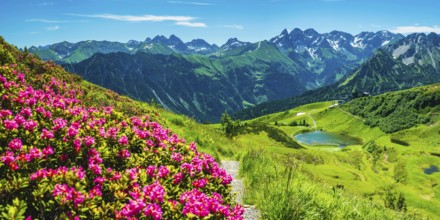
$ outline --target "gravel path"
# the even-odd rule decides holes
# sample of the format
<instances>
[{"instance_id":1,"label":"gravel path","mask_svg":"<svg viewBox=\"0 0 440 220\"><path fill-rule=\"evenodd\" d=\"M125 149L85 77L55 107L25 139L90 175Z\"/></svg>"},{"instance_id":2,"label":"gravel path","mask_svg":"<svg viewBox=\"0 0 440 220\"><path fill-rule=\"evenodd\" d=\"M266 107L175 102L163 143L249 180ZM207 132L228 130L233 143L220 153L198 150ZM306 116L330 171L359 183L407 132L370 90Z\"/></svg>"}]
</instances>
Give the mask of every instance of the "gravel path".
<instances>
[{"instance_id":1,"label":"gravel path","mask_svg":"<svg viewBox=\"0 0 440 220\"><path fill-rule=\"evenodd\" d=\"M238 179L239 162L237 161L221 161L221 167L225 169L228 174L232 176L233 180L231 184L232 184L232 193L236 193L236 202L243 205L245 210L244 216L243 220L255 220L259 219L260 215L258 211L255 206L252 206L243 204L243 195L244 195L245 190L243 181Z\"/></svg>"}]
</instances>

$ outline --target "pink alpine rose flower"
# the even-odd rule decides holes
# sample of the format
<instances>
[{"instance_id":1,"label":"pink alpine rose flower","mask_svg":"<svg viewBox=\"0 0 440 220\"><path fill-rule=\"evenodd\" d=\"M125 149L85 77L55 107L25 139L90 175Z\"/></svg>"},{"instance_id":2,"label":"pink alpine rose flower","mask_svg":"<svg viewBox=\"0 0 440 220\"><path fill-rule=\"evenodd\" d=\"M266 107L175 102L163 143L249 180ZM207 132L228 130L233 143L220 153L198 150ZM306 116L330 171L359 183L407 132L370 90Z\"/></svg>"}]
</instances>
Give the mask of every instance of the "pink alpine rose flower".
<instances>
[{"instance_id":1,"label":"pink alpine rose flower","mask_svg":"<svg viewBox=\"0 0 440 220\"><path fill-rule=\"evenodd\" d=\"M88 136L87 135L84 139L85 144L88 148L89 147L95 144L95 140L94 137Z\"/></svg>"},{"instance_id":2,"label":"pink alpine rose flower","mask_svg":"<svg viewBox=\"0 0 440 220\"><path fill-rule=\"evenodd\" d=\"M6 129L6 130L11 131L15 129L18 129L19 125L17 124L15 120L4 120L3 122Z\"/></svg>"},{"instance_id":3,"label":"pink alpine rose flower","mask_svg":"<svg viewBox=\"0 0 440 220\"><path fill-rule=\"evenodd\" d=\"M119 144L123 146L129 145L128 144L128 138L125 136L121 136L118 141Z\"/></svg>"},{"instance_id":4,"label":"pink alpine rose flower","mask_svg":"<svg viewBox=\"0 0 440 220\"><path fill-rule=\"evenodd\" d=\"M154 202L161 203L164 201L165 191L165 190L161 184L157 181L156 182L143 188L143 191L146 197L150 198L150 202Z\"/></svg>"},{"instance_id":5,"label":"pink alpine rose flower","mask_svg":"<svg viewBox=\"0 0 440 220\"><path fill-rule=\"evenodd\" d=\"M163 178L167 176L168 175L170 171L169 170L166 166L160 166L158 172L158 174L159 178Z\"/></svg>"},{"instance_id":6,"label":"pink alpine rose flower","mask_svg":"<svg viewBox=\"0 0 440 220\"><path fill-rule=\"evenodd\" d=\"M173 152L175 153L172 153L171 159L177 162L181 162L183 158L181 154L177 152Z\"/></svg>"},{"instance_id":7,"label":"pink alpine rose flower","mask_svg":"<svg viewBox=\"0 0 440 220\"><path fill-rule=\"evenodd\" d=\"M33 132L36 127L38 126L37 122L35 122L35 121L31 119L27 121L24 124L24 129L28 131Z\"/></svg>"},{"instance_id":8,"label":"pink alpine rose flower","mask_svg":"<svg viewBox=\"0 0 440 220\"><path fill-rule=\"evenodd\" d=\"M180 172L176 174L173 176L173 184L175 184L175 185L180 183L181 182L183 178L183 174Z\"/></svg>"},{"instance_id":9,"label":"pink alpine rose flower","mask_svg":"<svg viewBox=\"0 0 440 220\"><path fill-rule=\"evenodd\" d=\"M42 150L42 152L45 156L52 155L54 152L53 148L50 146L48 146Z\"/></svg>"},{"instance_id":10,"label":"pink alpine rose flower","mask_svg":"<svg viewBox=\"0 0 440 220\"><path fill-rule=\"evenodd\" d=\"M22 149L22 143L21 139L17 138L16 138L12 140L11 140L8 145L8 146L11 150L18 151Z\"/></svg>"},{"instance_id":11,"label":"pink alpine rose flower","mask_svg":"<svg viewBox=\"0 0 440 220\"><path fill-rule=\"evenodd\" d=\"M48 130L45 128L43 128L42 133L40 136L42 139L50 140L50 139L54 138L54 136L53 132Z\"/></svg>"},{"instance_id":12,"label":"pink alpine rose flower","mask_svg":"<svg viewBox=\"0 0 440 220\"><path fill-rule=\"evenodd\" d=\"M129 158L131 155L130 151L127 149L123 149L119 152L118 153L118 157L125 159L125 158Z\"/></svg>"},{"instance_id":13,"label":"pink alpine rose flower","mask_svg":"<svg viewBox=\"0 0 440 220\"><path fill-rule=\"evenodd\" d=\"M68 129L68 135L69 137L73 137L77 135L78 133L78 129L73 126L70 126Z\"/></svg>"},{"instance_id":14,"label":"pink alpine rose flower","mask_svg":"<svg viewBox=\"0 0 440 220\"><path fill-rule=\"evenodd\" d=\"M206 185L208 181L206 178L201 178L203 179L199 179L192 182L192 185L196 188L204 188Z\"/></svg>"},{"instance_id":15,"label":"pink alpine rose flower","mask_svg":"<svg viewBox=\"0 0 440 220\"><path fill-rule=\"evenodd\" d=\"M158 220L162 219L163 212L161 208L158 204L152 203L153 204L148 204L146 208L144 209L144 213L147 217L151 216L154 220Z\"/></svg>"}]
</instances>

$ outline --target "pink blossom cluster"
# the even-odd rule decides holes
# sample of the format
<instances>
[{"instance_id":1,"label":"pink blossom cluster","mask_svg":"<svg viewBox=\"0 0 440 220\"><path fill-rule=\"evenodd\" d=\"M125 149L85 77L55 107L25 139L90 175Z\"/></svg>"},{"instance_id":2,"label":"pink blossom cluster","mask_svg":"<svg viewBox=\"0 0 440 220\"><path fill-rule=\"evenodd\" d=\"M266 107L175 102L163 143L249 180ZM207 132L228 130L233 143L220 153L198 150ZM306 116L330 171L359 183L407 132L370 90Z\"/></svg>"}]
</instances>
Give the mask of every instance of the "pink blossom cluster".
<instances>
[{"instance_id":1,"label":"pink blossom cluster","mask_svg":"<svg viewBox=\"0 0 440 220\"><path fill-rule=\"evenodd\" d=\"M183 214L186 215L191 214L195 215L199 217L205 217L211 214L221 214L222 216L226 216L230 219L241 219L242 214L244 213L244 209L238 205L232 209L227 205L223 205L223 200L221 195L214 192L211 197L202 192L197 189L194 189L190 191L181 194L180 199L180 203L184 205L183 210Z\"/></svg>"},{"instance_id":2,"label":"pink blossom cluster","mask_svg":"<svg viewBox=\"0 0 440 220\"><path fill-rule=\"evenodd\" d=\"M69 79L70 76L57 66L32 59L28 67L38 66L43 73L35 74L35 70L13 65L0 66L0 142L5 144L0 150L0 160L6 166L0 166L0 177L11 183L18 178L28 182L26 191L34 192L24 199L27 203L28 209L27 214L36 215L40 218L60 218L67 215L77 219L80 215L92 218L99 214L106 218L133 219L137 218L168 219L178 216L185 218L190 214L202 217L212 215L216 218L233 219L241 219L242 208L226 202L222 198L229 196L232 178L217 163L210 155L198 152L195 142L188 144L170 131L151 119L149 115L128 117L111 107L98 107L83 101L88 99L82 89L71 80L68 84L60 78ZM47 212L51 208L40 209L46 204L55 203L62 206L57 213ZM104 204L112 209L111 214L97 208ZM32 210L43 210L43 213L32 213ZM79 209L85 205L95 208ZM40 197L34 196L40 193L47 193ZM9 205L0 201L0 205Z\"/></svg>"},{"instance_id":3,"label":"pink blossom cluster","mask_svg":"<svg viewBox=\"0 0 440 220\"><path fill-rule=\"evenodd\" d=\"M150 185L144 186L142 190L141 190L138 184L134 184L133 189L130 193L131 198L128 203L129 204L124 205L121 210L115 214L120 217L132 217L138 215L143 212L146 216L150 216L154 219L161 219L162 215L162 210L160 204L164 202L165 190L163 186L157 181Z\"/></svg>"},{"instance_id":4,"label":"pink blossom cluster","mask_svg":"<svg viewBox=\"0 0 440 220\"><path fill-rule=\"evenodd\" d=\"M100 157L99 153L95 148L91 148L88 152L88 164L89 170L91 170L95 175L99 175L102 173L102 169L100 165L101 165L103 161Z\"/></svg>"},{"instance_id":5,"label":"pink blossom cluster","mask_svg":"<svg viewBox=\"0 0 440 220\"><path fill-rule=\"evenodd\" d=\"M56 184L53 191L53 196L61 199L61 203L63 204L71 202L73 202L74 206L77 206L85 201L85 197L82 193L77 191L72 187L70 187L66 184Z\"/></svg>"}]
</instances>

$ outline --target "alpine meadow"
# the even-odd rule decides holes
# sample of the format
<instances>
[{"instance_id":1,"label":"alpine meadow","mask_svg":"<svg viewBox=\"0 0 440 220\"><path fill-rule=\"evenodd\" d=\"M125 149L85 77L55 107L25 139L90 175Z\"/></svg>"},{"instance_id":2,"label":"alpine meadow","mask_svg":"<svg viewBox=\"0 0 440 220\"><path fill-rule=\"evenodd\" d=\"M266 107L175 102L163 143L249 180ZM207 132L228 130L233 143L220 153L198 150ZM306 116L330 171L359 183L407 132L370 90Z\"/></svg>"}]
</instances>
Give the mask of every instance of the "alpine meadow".
<instances>
[{"instance_id":1,"label":"alpine meadow","mask_svg":"<svg viewBox=\"0 0 440 220\"><path fill-rule=\"evenodd\" d=\"M51 1L7 0L0 4L0 141L0 218L20 220L45 219L223 219L233 220L356 219L440 219L440 34L438 10L440 2L432 0L409 1L287 0L226 1L212 0L178 1L100 0L69 0Z\"/></svg>"}]
</instances>

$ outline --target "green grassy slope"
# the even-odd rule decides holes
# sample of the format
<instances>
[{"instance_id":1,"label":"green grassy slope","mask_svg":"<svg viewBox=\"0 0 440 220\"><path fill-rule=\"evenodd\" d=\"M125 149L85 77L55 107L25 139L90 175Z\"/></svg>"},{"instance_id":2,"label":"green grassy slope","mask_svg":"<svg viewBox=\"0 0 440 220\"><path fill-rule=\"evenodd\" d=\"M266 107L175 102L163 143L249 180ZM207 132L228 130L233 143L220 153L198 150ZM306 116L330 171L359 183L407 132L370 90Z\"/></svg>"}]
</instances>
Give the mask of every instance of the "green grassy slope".
<instances>
[{"instance_id":1,"label":"green grassy slope","mask_svg":"<svg viewBox=\"0 0 440 220\"><path fill-rule=\"evenodd\" d=\"M246 183L248 187L258 186L259 190L253 191L247 199L261 206L266 205L258 200L268 195L262 193L271 182L264 178L258 180L257 176L266 175L287 175L284 170L289 168L285 161L295 164L295 173L300 179L304 174L316 182L321 182L328 189L336 186L343 187L343 193L351 193L359 198L370 199L376 204L383 205L388 191L394 192L395 196L402 193L408 206L409 213L417 213L423 216L440 217L439 181L440 173L435 173L431 175L424 174L423 169L433 165L440 166L440 158L431 154L438 154L440 150L440 127L438 114L432 114L430 123L420 124L412 128L388 134L376 127L371 127L365 124L366 119L353 115L345 109L359 104L356 100L344 106L331 108L332 102L315 103L298 107L287 111L272 114L242 122L250 126L255 123L262 123L282 131L287 135L292 136L298 133L307 131L314 130L312 118L316 121L316 129L362 138L363 145L351 146L342 149L330 146L306 146L301 150L283 148L282 144L269 137L265 132L239 134L235 139L251 149L244 157L244 163L254 164L246 157L256 154L268 161L275 167L279 166L279 171L268 169L254 173L244 166ZM391 99L400 94L410 94L414 91L424 91L430 94L435 94L439 85L433 85L400 92L382 95ZM299 126L289 126L292 122L305 120L311 127ZM372 97L365 100L374 100L378 98ZM429 110L423 113L428 115ZM276 184L286 185L282 182Z\"/></svg>"}]
</instances>

